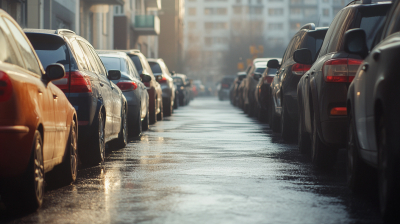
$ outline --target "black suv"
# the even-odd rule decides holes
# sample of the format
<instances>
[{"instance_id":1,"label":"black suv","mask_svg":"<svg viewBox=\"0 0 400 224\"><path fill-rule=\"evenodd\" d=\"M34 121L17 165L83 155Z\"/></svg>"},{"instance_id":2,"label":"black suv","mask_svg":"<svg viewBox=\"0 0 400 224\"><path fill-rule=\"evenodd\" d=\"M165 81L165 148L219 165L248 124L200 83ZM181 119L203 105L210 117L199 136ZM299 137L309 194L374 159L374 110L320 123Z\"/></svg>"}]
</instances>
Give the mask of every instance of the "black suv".
<instances>
[{"instance_id":1,"label":"black suv","mask_svg":"<svg viewBox=\"0 0 400 224\"><path fill-rule=\"evenodd\" d=\"M347 30L356 28L360 28L365 30L367 41L367 45L370 49L376 35L383 23L391 4L387 2L375 4L363 4L351 3L340 11L335 17L327 33L320 51L318 58L311 68L301 79L298 86L299 106L300 110L299 135L298 143L300 152L306 153L311 143L311 157L314 164L318 167L326 168L332 166L336 161L338 149L346 146L346 136L348 124L346 103L347 99L347 90L355 75L359 66L362 62L362 58L358 55L345 52L344 47L344 35ZM302 49L295 52L295 60L300 63L312 64L309 49Z\"/></svg>"},{"instance_id":2,"label":"black suv","mask_svg":"<svg viewBox=\"0 0 400 224\"><path fill-rule=\"evenodd\" d=\"M316 28L315 24L311 23L303 26L293 37L288 46L282 59L282 63L278 71L271 84L271 98L269 107L271 110L270 114L271 118L270 124L274 132L281 132L283 140L288 141L295 139L297 136L296 132L297 130L298 112L297 101L297 85L302 75L312 67L308 64L295 62L293 58L293 54L296 49L306 48L310 50L310 60L314 61L319 51L328 28ZM269 60L269 68L277 68L277 63L270 63L274 60ZM275 66L271 66L271 64L275 64Z\"/></svg>"},{"instance_id":3,"label":"black suv","mask_svg":"<svg viewBox=\"0 0 400 224\"><path fill-rule=\"evenodd\" d=\"M126 125L127 109L127 103L125 98L121 91L111 80L118 80L121 76L120 70L113 70L107 71L99 57L89 42L77 35L72 31L63 29L55 30L29 29L24 29L26 35L34 48L44 67L54 63L59 63L64 65L66 73L65 78L52 82L64 92L70 102L77 111L79 128L78 127L79 137L78 142L80 157L84 164L89 164L93 165L103 161L105 156L105 143L115 139L117 140L112 143L119 148L124 147L127 143L127 129Z\"/></svg>"}]
</instances>

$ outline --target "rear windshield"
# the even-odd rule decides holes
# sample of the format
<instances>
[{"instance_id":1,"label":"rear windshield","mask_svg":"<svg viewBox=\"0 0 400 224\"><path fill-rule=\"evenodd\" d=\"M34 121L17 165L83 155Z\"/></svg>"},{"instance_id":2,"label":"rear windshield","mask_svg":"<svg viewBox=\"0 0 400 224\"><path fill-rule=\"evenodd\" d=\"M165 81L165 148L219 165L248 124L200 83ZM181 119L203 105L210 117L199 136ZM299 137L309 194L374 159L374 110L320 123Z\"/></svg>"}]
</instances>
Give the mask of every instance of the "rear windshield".
<instances>
[{"instance_id":1,"label":"rear windshield","mask_svg":"<svg viewBox=\"0 0 400 224\"><path fill-rule=\"evenodd\" d=\"M300 47L299 48L299 49L304 48L308 48L311 52L312 56L312 60L315 61L316 57L319 53L321 47L326 34L327 30L318 30L316 31L312 31L308 32Z\"/></svg>"},{"instance_id":2,"label":"rear windshield","mask_svg":"<svg viewBox=\"0 0 400 224\"><path fill-rule=\"evenodd\" d=\"M370 7L361 7L358 14L356 18L356 27L353 28L360 28L364 30L366 34L367 40L367 45L370 50L372 45L372 44L377 33L380 29L383 26L386 15L390 7L390 5L378 5L380 6Z\"/></svg>"},{"instance_id":3,"label":"rear windshield","mask_svg":"<svg viewBox=\"0 0 400 224\"><path fill-rule=\"evenodd\" d=\"M224 77L221 82L222 83L228 83L229 84L233 83L234 79L234 77Z\"/></svg>"},{"instance_id":4,"label":"rear windshield","mask_svg":"<svg viewBox=\"0 0 400 224\"><path fill-rule=\"evenodd\" d=\"M173 80L174 84L179 85L183 85L183 80L181 78L177 77L173 77Z\"/></svg>"},{"instance_id":5,"label":"rear windshield","mask_svg":"<svg viewBox=\"0 0 400 224\"><path fill-rule=\"evenodd\" d=\"M161 68L159 64L155 62L149 62L149 64L153 73L155 74L158 73L162 73L162 72Z\"/></svg>"},{"instance_id":6,"label":"rear windshield","mask_svg":"<svg viewBox=\"0 0 400 224\"><path fill-rule=\"evenodd\" d=\"M127 71L126 70L125 63L122 63L122 59L121 58L111 57L104 56L100 56L101 59L103 63L107 70L119 70L123 72Z\"/></svg>"},{"instance_id":7,"label":"rear windshield","mask_svg":"<svg viewBox=\"0 0 400 224\"><path fill-rule=\"evenodd\" d=\"M143 70L139 57L136 55L129 55L129 56L133 62L139 74L140 74L144 71Z\"/></svg>"},{"instance_id":8,"label":"rear windshield","mask_svg":"<svg viewBox=\"0 0 400 224\"><path fill-rule=\"evenodd\" d=\"M255 72L257 72L261 74L265 71L266 68L264 67L259 67L261 68L256 68Z\"/></svg>"},{"instance_id":9,"label":"rear windshield","mask_svg":"<svg viewBox=\"0 0 400 224\"><path fill-rule=\"evenodd\" d=\"M275 68L269 68L267 71L267 75L276 75L277 71L277 69Z\"/></svg>"},{"instance_id":10,"label":"rear windshield","mask_svg":"<svg viewBox=\"0 0 400 224\"><path fill-rule=\"evenodd\" d=\"M37 34L32 34L26 33L27 36L35 50L44 68L53 63L59 63L64 65L65 71L69 71L70 68L69 63L70 65L69 55L69 51L63 39L57 36ZM71 64L73 70L77 69L75 62Z\"/></svg>"}]
</instances>

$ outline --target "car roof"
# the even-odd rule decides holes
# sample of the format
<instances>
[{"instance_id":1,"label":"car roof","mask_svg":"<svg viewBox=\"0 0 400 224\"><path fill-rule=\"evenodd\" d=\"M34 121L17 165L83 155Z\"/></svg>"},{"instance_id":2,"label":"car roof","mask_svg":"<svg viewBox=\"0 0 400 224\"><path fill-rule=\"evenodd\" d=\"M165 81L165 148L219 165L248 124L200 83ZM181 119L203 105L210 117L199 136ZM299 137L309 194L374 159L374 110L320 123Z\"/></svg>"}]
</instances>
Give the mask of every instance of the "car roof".
<instances>
[{"instance_id":1,"label":"car roof","mask_svg":"<svg viewBox=\"0 0 400 224\"><path fill-rule=\"evenodd\" d=\"M109 56L107 57L111 57L126 58L127 57L126 53L120 52L113 52L100 50L96 50L96 54L97 53L100 55Z\"/></svg>"},{"instance_id":2,"label":"car roof","mask_svg":"<svg viewBox=\"0 0 400 224\"><path fill-rule=\"evenodd\" d=\"M77 34L73 31L68 29L59 29L55 30L51 29L38 29L26 28L22 30L26 33L38 33L45 34L62 35L75 35Z\"/></svg>"}]
</instances>

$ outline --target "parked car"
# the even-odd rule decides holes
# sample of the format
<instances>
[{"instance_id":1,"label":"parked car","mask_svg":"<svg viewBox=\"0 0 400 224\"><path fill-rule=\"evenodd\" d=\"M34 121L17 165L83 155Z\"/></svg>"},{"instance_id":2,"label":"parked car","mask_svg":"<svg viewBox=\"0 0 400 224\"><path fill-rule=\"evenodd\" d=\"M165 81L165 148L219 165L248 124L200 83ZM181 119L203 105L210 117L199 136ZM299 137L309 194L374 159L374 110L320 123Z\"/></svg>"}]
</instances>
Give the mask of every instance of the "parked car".
<instances>
[{"instance_id":1,"label":"parked car","mask_svg":"<svg viewBox=\"0 0 400 224\"><path fill-rule=\"evenodd\" d=\"M231 86L232 85L235 78L234 76L224 76L220 82L219 82L217 86L218 96L219 100L223 101L221 100L229 99L229 94Z\"/></svg>"},{"instance_id":2,"label":"parked car","mask_svg":"<svg viewBox=\"0 0 400 224\"><path fill-rule=\"evenodd\" d=\"M300 79L311 67L310 63L298 63L294 61L293 54L295 50L305 48L309 49L310 53L311 61L315 61L328 28L320 27L315 27L315 24L311 23L303 26L293 37L288 46L282 59L282 63L279 67L278 72L274 78L271 87L271 121L270 125L275 132L281 132L282 139L287 142L295 140L297 137L298 113L299 110L297 101L298 97L297 92L297 85Z\"/></svg>"},{"instance_id":3,"label":"parked car","mask_svg":"<svg viewBox=\"0 0 400 224\"><path fill-rule=\"evenodd\" d=\"M186 75L182 74L175 73L174 76L172 76L174 83L177 87L179 93L178 96L179 101L179 105L182 106L188 105L188 104L190 100L190 83L189 83L187 78Z\"/></svg>"},{"instance_id":4,"label":"parked car","mask_svg":"<svg viewBox=\"0 0 400 224\"><path fill-rule=\"evenodd\" d=\"M299 107L302 112L300 115L299 136L298 145L301 152L306 152L311 144L311 155L312 161L317 167L326 168L334 165L337 157L337 151L346 145L348 121L346 105L347 105L347 90L354 77L359 66L362 62L362 58L354 54L349 54L344 51L344 35L347 30L356 28L360 28L365 30L368 40L368 47L370 48L375 37L378 32L392 3L384 2L376 4L361 4L353 3L339 11L335 17L326 35L317 60L312 66L309 72L303 76L298 85ZM299 63L305 63L312 64L309 49L302 49L295 52L295 60Z\"/></svg>"},{"instance_id":5,"label":"parked car","mask_svg":"<svg viewBox=\"0 0 400 224\"><path fill-rule=\"evenodd\" d=\"M45 182L44 178L46 173L53 170L62 178L62 183L69 184L77 178L78 150L77 144L78 124L77 115L75 109L68 101L63 92L51 82L63 78L65 74L64 66L58 63L48 64L45 71L33 48L21 29L12 17L0 9L0 140L0 191L1 199L8 209L21 209L33 211L40 207L43 201Z\"/></svg>"},{"instance_id":6,"label":"parked car","mask_svg":"<svg viewBox=\"0 0 400 224\"><path fill-rule=\"evenodd\" d=\"M153 73L161 87L162 91L163 106L163 110L164 116L171 116L174 108L175 96L175 88L173 80L169 71L166 65L163 60L164 59L150 59L149 57L148 62L149 64Z\"/></svg>"},{"instance_id":7,"label":"parked car","mask_svg":"<svg viewBox=\"0 0 400 224\"><path fill-rule=\"evenodd\" d=\"M105 145L108 141L111 148L123 148L127 143L127 128L126 124L127 110L127 102L121 91L111 80L119 80L121 76L120 70L113 70L107 71L97 54L89 42L72 31L63 29L55 30L31 29L25 29L26 34L33 46L43 65L47 66L53 63L60 63L64 65L67 74L65 78L52 82L63 91L70 102L76 110L78 115L79 133L78 145L81 149L79 155L84 165L94 165L104 161L105 155Z\"/></svg>"},{"instance_id":8,"label":"parked car","mask_svg":"<svg viewBox=\"0 0 400 224\"><path fill-rule=\"evenodd\" d=\"M267 66L267 62L269 61L269 58L257 58L255 59L254 59L246 76L242 83L243 83L243 91L244 111L246 114L247 112L250 117L255 116L256 103L254 94L258 81L262 74L265 70Z\"/></svg>"},{"instance_id":9,"label":"parked car","mask_svg":"<svg viewBox=\"0 0 400 224\"><path fill-rule=\"evenodd\" d=\"M131 59L127 55L126 53L120 52L98 51L97 52L107 70L121 70L121 78L118 80L113 80L111 81L120 88L127 101L128 107L128 116L127 120L128 124L128 134L131 136L139 136L143 130L147 130L149 127L149 98L147 89L143 82L148 82L152 79L150 75L144 74L140 77Z\"/></svg>"},{"instance_id":10,"label":"parked car","mask_svg":"<svg viewBox=\"0 0 400 224\"><path fill-rule=\"evenodd\" d=\"M233 84L231 86L230 93L231 101L232 105L237 106L238 106L239 96L239 88L240 84L242 81L246 76L246 72L242 71L244 72L239 72L238 71L237 76L234 80Z\"/></svg>"},{"instance_id":11,"label":"parked car","mask_svg":"<svg viewBox=\"0 0 400 224\"><path fill-rule=\"evenodd\" d=\"M270 107L269 101L271 97L271 90L270 86L277 72L277 68L266 68L262 74L261 73L261 77L258 77L258 74L255 74L253 78L258 81L254 94L255 94L255 114L260 122L269 122L269 114L270 110L269 105ZM272 59L277 60L280 65L282 59L278 58L271 58L270 60Z\"/></svg>"},{"instance_id":12,"label":"parked car","mask_svg":"<svg viewBox=\"0 0 400 224\"><path fill-rule=\"evenodd\" d=\"M198 96L205 96L205 86L203 85L201 80L193 80L193 85L195 85L198 92Z\"/></svg>"},{"instance_id":13,"label":"parked car","mask_svg":"<svg viewBox=\"0 0 400 224\"><path fill-rule=\"evenodd\" d=\"M399 223L400 195L398 191L400 187L399 177L400 171L399 163L400 159L399 155L400 135L399 131L400 121L400 101L398 101L400 80L398 75L399 67L398 59L400 58L400 28L399 24L400 2L396 1L389 12L382 32L375 33L376 39L370 32L370 27L350 29L346 32L344 38L344 50L351 55L356 55L364 59L348 89L346 106L348 117L347 156L347 178L349 187L356 193L366 188L371 175L370 168L376 168L378 172L379 197L381 212L386 223Z\"/></svg>"},{"instance_id":14,"label":"parked car","mask_svg":"<svg viewBox=\"0 0 400 224\"><path fill-rule=\"evenodd\" d=\"M162 92L161 85L157 81L145 56L138 50L135 49L131 50L122 50L121 52L125 53L130 57L134 64L137 70L142 78L142 74L146 74L151 76L151 82L143 82L146 86L148 91L149 97L150 124L153 124L157 122L157 120L163 120L163 111Z\"/></svg>"}]
</instances>

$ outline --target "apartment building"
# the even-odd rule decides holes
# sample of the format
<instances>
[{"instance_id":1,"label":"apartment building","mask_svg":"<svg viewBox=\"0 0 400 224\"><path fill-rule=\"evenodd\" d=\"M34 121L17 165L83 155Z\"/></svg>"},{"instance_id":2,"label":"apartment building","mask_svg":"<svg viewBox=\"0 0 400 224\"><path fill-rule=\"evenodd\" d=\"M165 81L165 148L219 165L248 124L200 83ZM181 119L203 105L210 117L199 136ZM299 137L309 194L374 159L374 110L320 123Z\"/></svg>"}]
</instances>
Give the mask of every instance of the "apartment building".
<instances>
[{"instance_id":1,"label":"apartment building","mask_svg":"<svg viewBox=\"0 0 400 224\"><path fill-rule=\"evenodd\" d=\"M236 64L240 62L246 64L252 57L269 56L281 57L289 41L302 25L309 23L314 23L318 26L328 26L337 12L348 4L351 0L186 0L185 5L184 34L184 53L186 61L186 72L198 76L226 75L226 71L238 70ZM250 52L251 47L258 49L257 53Z\"/></svg>"}]
</instances>

